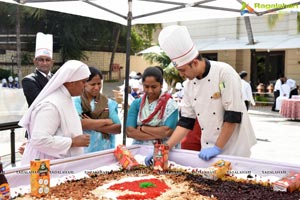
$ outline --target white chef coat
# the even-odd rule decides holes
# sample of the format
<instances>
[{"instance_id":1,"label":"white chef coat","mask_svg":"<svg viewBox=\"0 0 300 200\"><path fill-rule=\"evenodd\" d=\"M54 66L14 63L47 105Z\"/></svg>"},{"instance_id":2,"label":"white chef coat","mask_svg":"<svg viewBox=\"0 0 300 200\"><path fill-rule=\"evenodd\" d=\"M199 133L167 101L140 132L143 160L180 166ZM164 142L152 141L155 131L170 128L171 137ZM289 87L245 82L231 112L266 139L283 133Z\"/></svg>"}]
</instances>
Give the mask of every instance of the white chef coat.
<instances>
[{"instance_id":1,"label":"white chef coat","mask_svg":"<svg viewBox=\"0 0 300 200\"><path fill-rule=\"evenodd\" d=\"M82 134L82 128L80 120L72 102L71 96L68 90L63 85L61 87L37 104L33 110L30 118L31 122L29 128L29 135L28 142L23 155L21 165L29 164L31 160L38 159L53 159L69 157L81 154L83 153L83 147L71 147L72 142L72 138Z\"/></svg>"},{"instance_id":2,"label":"white chef coat","mask_svg":"<svg viewBox=\"0 0 300 200\"><path fill-rule=\"evenodd\" d=\"M276 91L280 91L281 89L281 87L282 83L280 79L277 79L274 87L274 93Z\"/></svg>"},{"instance_id":3,"label":"white chef coat","mask_svg":"<svg viewBox=\"0 0 300 200\"><path fill-rule=\"evenodd\" d=\"M297 88L297 85L295 80L291 79L287 79L286 84L290 86L290 91L291 91Z\"/></svg>"},{"instance_id":4,"label":"white chef coat","mask_svg":"<svg viewBox=\"0 0 300 200\"><path fill-rule=\"evenodd\" d=\"M255 105L255 102L252 94L252 90L250 84L246 81L243 79L241 79L242 85L242 92L243 100L246 101L250 101L252 105Z\"/></svg>"},{"instance_id":5,"label":"white chef coat","mask_svg":"<svg viewBox=\"0 0 300 200\"><path fill-rule=\"evenodd\" d=\"M206 77L199 79L196 78L187 82L186 87L189 90L184 90L184 94L181 106L181 115L184 117L193 118L197 118L201 127L202 132L201 139L201 144L202 148L205 148L214 146L221 131L223 124L225 110L226 111L242 112L242 118L241 123L237 123L234 132L226 144L223 149L222 154L227 155L231 155L249 157L251 153L250 149L256 142L256 138L242 97L241 88L241 80L239 76L231 66L225 63L212 61L209 61L211 65L210 69Z\"/></svg>"},{"instance_id":6,"label":"white chef coat","mask_svg":"<svg viewBox=\"0 0 300 200\"><path fill-rule=\"evenodd\" d=\"M280 90L280 94L276 99L276 106L275 110L281 110L281 105L283 100L285 99L289 99L290 91L291 91L290 86L286 83L285 83L281 85Z\"/></svg>"}]
</instances>

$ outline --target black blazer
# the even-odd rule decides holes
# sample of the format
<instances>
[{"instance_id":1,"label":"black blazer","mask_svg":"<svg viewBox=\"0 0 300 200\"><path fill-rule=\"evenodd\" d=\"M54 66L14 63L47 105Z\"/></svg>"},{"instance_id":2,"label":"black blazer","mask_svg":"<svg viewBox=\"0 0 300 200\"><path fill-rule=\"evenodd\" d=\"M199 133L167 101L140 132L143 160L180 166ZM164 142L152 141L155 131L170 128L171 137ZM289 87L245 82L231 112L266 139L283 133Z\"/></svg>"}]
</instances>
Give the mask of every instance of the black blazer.
<instances>
[{"instance_id":1,"label":"black blazer","mask_svg":"<svg viewBox=\"0 0 300 200\"><path fill-rule=\"evenodd\" d=\"M30 74L23 78L22 83L23 91L27 101L29 107L41 91L47 83L48 81L48 79L42 74L37 70L34 71L34 72Z\"/></svg>"}]
</instances>

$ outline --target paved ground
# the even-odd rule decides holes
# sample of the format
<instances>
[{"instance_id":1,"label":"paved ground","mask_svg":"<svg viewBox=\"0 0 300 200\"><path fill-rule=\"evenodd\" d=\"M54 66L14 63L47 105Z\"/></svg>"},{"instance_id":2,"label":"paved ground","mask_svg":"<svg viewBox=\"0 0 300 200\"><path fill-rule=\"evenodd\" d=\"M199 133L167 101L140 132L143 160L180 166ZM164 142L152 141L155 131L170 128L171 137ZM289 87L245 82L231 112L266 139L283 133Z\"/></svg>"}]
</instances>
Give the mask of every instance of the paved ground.
<instances>
[{"instance_id":1,"label":"paved ground","mask_svg":"<svg viewBox=\"0 0 300 200\"><path fill-rule=\"evenodd\" d=\"M115 97L114 96L112 90L119 90L118 86L120 86L125 82L122 80L118 82L104 82L103 92L102 90L102 92L107 96L111 98Z\"/></svg>"},{"instance_id":2,"label":"paved ground","mask_svg":"<svg viewBox=\"0 0 300 200\"><path fill-rule=\"evenodd\" d=\"M249 110L250 117L258 142L253 148L251 158L284 162L300 165L300 153L299 149L300 139L300 121L293 121L283 118L277 112L271 112L269 107L254 107ZM9 131L1 131L0 134L0 156L2 156L6 167L9 165L10 157L10 142ZM113 97L112 89L117 89L117 86L121 85L124 82L120 81L121 82L104 83L103 93L109 97ZM16 129L16 148L23 142L24 134L24 129ZM119 135L117 139L118 144L122 142L122 135ZM19 154L17 154L17 161L21 158ZM128 144L132 143L129 140L127 143Z\"/></svg>"},{"instance_id":3,"label":"paved ground","mask_svg":"<svg viewBox=\"0 0 300 200\"><path fill-rule=\"evenodd\" d=\"M282 117L277 113L275 114L271 112L264 112L252 110L249 111L252 124L258 141L256 145L252 149L252 158L255 158L267 160L272 160L282 162L286 162L300 165L300 153L299 149L300 139L300 121L293 121Z\"/></svg>"}]
</instances>

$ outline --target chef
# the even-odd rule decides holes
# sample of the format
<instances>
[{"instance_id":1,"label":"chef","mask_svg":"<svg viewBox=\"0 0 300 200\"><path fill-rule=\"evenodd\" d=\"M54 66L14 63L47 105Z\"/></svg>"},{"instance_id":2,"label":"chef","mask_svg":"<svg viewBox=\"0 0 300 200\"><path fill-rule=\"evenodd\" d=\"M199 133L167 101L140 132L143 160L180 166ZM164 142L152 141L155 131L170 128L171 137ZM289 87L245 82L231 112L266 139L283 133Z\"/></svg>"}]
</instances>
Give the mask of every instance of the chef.
<instances>
[{"instance_id":1,"label":"chef","mask_svg":"<svg viewBox=\"0 0 300 200\"><path fill-rule=\"evenodd\" d=\"M160 46L170 58L180 75L188 79L186 86L181 104L181 117L174 132L167 143L171 148L182 140L187 133L193 129L195 120L197 118L201 127L202 134L201 139L201 144L202 148L199 154L199 159L208 160L220 154L249 157L251 153L250 149L257 142L254 133L249 117L242 98L240 77L232 66L222 62L210 61L201 57L192 41L186 26L171 25L162 30L159 36L159 42Z\"/></svg>"}]
</instances>

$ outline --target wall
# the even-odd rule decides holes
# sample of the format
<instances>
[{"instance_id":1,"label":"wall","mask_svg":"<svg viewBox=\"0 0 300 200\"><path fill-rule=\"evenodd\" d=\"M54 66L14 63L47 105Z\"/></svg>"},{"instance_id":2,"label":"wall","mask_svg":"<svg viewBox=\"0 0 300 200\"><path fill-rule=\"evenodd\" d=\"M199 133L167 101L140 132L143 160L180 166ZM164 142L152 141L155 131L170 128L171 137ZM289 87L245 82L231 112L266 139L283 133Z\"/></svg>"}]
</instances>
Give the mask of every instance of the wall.
<instances>
[{"instance_id":1,"label":"wall","mask_svg":"<svg viewBox=\"0 0 300 200\"><path fill-rule=\"evenodd\" d=\"M85 52L88 57L88 60L83 62L89 65L97 67L103 71L109 71L109 65L111 57L111 52ZM131 55L130 58L130 71L143 72L145 68L151 65L150 63L143 59L143 56L137 56ZM121 78L124 78L125 76L126 58L126 54L124 53L115 53L114 63L120 64L121 70ZM112 74L112 79L117 79L118 77L118 73L116 72Z\"/></svg>"},{"instance_id":2,"label":"wall","mask_svg":"<svg viewBox=\"0 0 300 200\"><path fill-rule=\"evenodd\" d=\"M285 70L285 74L287 78L291 78L297 81L298 84L300 84L300 46L299 49L288 49L286 50L285 59L285 66L286 66Z\"/></svg>"},{"instance_id":3,"label":"wall","mask_svg":"<svg viewBox=\"0 0 300 200\"><path fill-rule=\"evenodd\" d=\"M250 74L251 70L251 54L250 50L237 50L236 61L236 70L238 73L244 70L245 71L249 73L247 74ZM248 75L246 78L247 81L250 81L250 75Z\"/></svg>"},{"instance_id":4,"label":"wall","mask_svg":"<svg viewBox=\"0 0 300 200\"><path fill-rule=\"evenodd\" d=\"M211 19L205 20L199 20L184 22L165 23L161 26L164 27L174 24L187 26L193 40L196 41L200 39L203 40L234 39L238 39L247 37L247 33L243 16L238 18ZM283 14L279 14L260 16L251 16L250 20L254 38L255 41L257 36L286 35L300 35L297 31L297 13L287 13ZM250 50L217 50L213 51L206 51L210 53L218 53L218 60L225 62L233 66L237 72L244 70L250 73L251 57ZM296 80L299 85L300 83L300 40L298 49L282 49L286 52L285 59L285 73L288 78L292 78ZM278 18L276 24L273 28L269 27L268 22L272 18ZM265 50L257 50L260 51L267 51Z\"/></svg>"},{"instance_id":5,"label":"wall","mask_svg":"<svg viewBox=\"0 0 300 200\"><path fill-rule=\"evenodd\" d=\"M84 61L83 62L90 66L92 66L96 67L104 72L109 71L109 65L111 57L111 53L109 52L85 52L86 56L87 54L88 59ZM132 56L134 55L130 56L130 71L143 72L145 68L155 64L151 64L142 58L144 57L142 56ZM6 51L6 54L1 54L0 57L0 63L2 62L7 64L4 64L0 65L0 68L4 69L11 70L12 63L11 62L11 55L16 55L16 51ZM124 53L115 53L114 63L120 64L121 68L121 75L120 73L122 80L125 76L126 56L126 54ZM32 63L29 65L23 65L22 68L22 75L25 76L28 74L32 73L35 68ZM61 62L61 58L59 54L58 53L54 53L53 57L56 63L57 62ZM117 72L113 72L112 75L112 79L119 79L119 73ZM14 61L14 73L17 73L17 68L16 61ZM32 58L34 57L34 53L32 53Z\"/></svg>"},{"instance_id":6,"label":"wall","mask_svg":"<svg viewBox=\"0 0 300 200\"><path fill-rule=\"evenodd\" d=\"M232 39L238 39L243 37L247 37L247 33L243 16L239 18L210 19L204 20L199 20L183 22L165 23L164 22L163 27L175 24L187 26L193 40L204 39L219 39L223 38ZM255 40L255 36L278 35L297 35L297 13L290 13L288 14L269 15L261 16L250 16L250 20L253 33ZM278 19L275 26L271 29L268 25L268 19L271 17L277 17Z\"/></svg>"}]
</instances>

